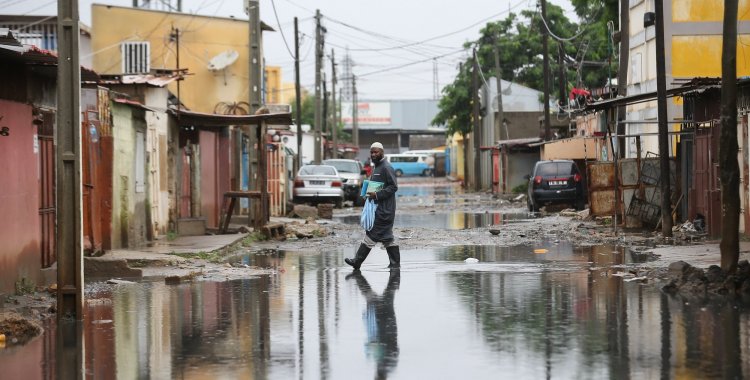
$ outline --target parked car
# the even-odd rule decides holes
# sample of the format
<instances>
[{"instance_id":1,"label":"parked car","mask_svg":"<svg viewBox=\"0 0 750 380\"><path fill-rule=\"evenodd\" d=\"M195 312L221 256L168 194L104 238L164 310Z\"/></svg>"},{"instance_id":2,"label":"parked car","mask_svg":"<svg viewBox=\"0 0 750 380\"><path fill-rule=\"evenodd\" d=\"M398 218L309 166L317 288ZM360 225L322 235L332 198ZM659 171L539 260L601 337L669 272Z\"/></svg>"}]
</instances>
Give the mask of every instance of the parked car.
<instances>
[{"instance_id":1,"label":"parked car","mask_svg":"<svg viewBox=\"0 0 750 380\"><path fill-rule=\"evenodd\" d=\"M529 176L527 200L527 204L529 211L538 211L540 207L546 204L554 204L569 203L579 210L584 209L586 202L586 195L585 188L581 174L575 162L570 160L552 160L550 161L540 161L535 164L532 174Z\"/></svg>"},{"instance_id":2,"label":"parked car","mask_svg":"<svg viewBox=\"0 0 750 380\"><path fill-rule=\"evenodd\" d=\"M341 208L344 200L343 185L343 180L335 167L328 165L304 165L299 170L294 180L293 199L295 203L311 202L316 203L323 201L333 202L337 208Z\"/></svg>"},{"instance_id":3,"label":"parked car","mask_svg":"<svg viewBox=\"0 0 750 380\"><path fill-rule=\"evenodd\" d=\"M428 176L432 174L432 168L428 163L428 156L421 154L387 154L385 157L391 164L395 171L396 176L411 175L417 175Z\"/></svg>"},{"instance_id":4,"label":"parked car","mask_svg":"<svg viewBox=\"0 0 750 380\"><path fill-rule=\"evenodd\" d=\"M366 178L364 168L360 162L356 160L346 159L329 159L322 162L325 165L329 165L336 168L340 177L344 179L343 183L344 199L352 201L356 205L360 205L363 203L363 199L360 195L361 189L363 182Z\"/></svg>"}]
</instances>

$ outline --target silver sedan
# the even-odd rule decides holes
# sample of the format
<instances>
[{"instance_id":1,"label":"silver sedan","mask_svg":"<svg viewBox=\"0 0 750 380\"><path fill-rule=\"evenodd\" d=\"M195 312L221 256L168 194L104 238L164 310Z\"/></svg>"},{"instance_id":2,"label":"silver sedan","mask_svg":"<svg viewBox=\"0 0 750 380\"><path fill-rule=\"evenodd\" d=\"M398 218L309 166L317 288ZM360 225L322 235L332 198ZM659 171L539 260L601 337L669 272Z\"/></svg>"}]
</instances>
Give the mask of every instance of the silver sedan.
<instances>
[{"instance_id":1,"label":"silver sedan","mask_svg":"<svg viewBox=\"0 0 750 380\"><path fill-rule=\"evenodd\" d=\"M327 165L305 165L299 169L294 181L294 186L293 195L295 203L312 202L316 203L324 201L333 202L337 208L342 207L344 196L342 188L343 181L335 167Z\"/></svg>"}]
</instances>

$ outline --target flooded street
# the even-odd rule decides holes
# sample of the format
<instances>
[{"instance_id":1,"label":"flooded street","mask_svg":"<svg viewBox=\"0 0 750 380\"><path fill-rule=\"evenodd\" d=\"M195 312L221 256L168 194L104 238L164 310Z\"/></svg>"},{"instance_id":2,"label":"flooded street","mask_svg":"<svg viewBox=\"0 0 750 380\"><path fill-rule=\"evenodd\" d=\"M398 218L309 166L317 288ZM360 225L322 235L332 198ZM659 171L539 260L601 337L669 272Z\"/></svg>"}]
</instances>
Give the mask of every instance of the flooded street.
<instances>
[{"instance_id":1,"label":"flooded street","mask_svg":"<svg viewBox=\"0 0 750 380\"><path fill-rule=\"evenodd\" d=\"M358 275L343 264L344 251L314 252L266 251L236 258L240 263L276 269L274 275L224 282L198 282L169 286L160 282L126 285L88 285L85 330L87 373L94 378L270 378L274 379L375 377L408 378L496 378L498 373L517 378L669 378L687 376L692 378L741 377L749 373L747 353L740 350L750 342L750 312L740 305L685 302L662 294L654 288L613 276L610 266L638 262L629 253L612 246L577 248L567 244L548 243L538 247L520 246L516 247L458 246L441 249L403 251L403 270L388 272L385 252L376 248ZM48 378L55 367L54 337L49 332L28 345L0 354L0 367L28 378ZM466 258L477 258L479 263L466 263Z\"/></svg>"},{"instance_id":2,"label":"flooded street","mask_svg":"<svg viewBox=\"0 0 750 380\"><path fill-rule=\"evenodd\" d=\"M171 286L159 281L112 285L96 282L87 284L83 332L85 369L88 379L304 379L399 378L471 379L510 378L526 379L677 378L742 378L750 375L750 306L738 302L689 300L664 294L655 285L643 283L630 272L651 258L625 246L564 240L565 230L548 234L549 225L559 225L555 218L529 214L517 207L481 212L475 195L463 196L454 185L430 186L403 186L395 227L412 228L412 235L434 230L428 238L416 236L402 248L402 270L388 271L388 258L381 246L374 249L360 271L355 273L342 261L353 254L361 237L335 238L349 233L359 216L336 215L334 222L348 228L305 249L255 247L225 259L234 268L268 268L271 274L229 280L213 274ZM5 378L30 380L56 378L56 362L66 355L56 348L54 319L46 321L44 334L25 345L0 350L0 368ZM468 244L457 239L422 244L443 232L487 235L487 227L503 228L521 223L532 223L543 238L532 243L512 244L523 229L504 231L511 236L500 244Z\"/></svg>"}]
</instances>

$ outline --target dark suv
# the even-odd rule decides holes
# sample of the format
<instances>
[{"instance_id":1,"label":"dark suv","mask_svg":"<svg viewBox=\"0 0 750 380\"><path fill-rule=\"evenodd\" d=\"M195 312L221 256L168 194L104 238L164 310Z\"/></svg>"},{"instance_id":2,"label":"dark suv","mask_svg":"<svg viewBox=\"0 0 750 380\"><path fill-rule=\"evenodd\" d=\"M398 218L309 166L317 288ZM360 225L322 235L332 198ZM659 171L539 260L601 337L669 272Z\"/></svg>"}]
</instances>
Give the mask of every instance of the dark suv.
<instances>
[{"instance_id":1,"label":"dark suv","mask_svg":"<svg viewBox=\"0 0 750 380\"><path fill-rule=\"evenodd\" d=\"M581 210L585 207L586 199L585 188L581 174L575 162L570 160L552 160L550 161L541 161L537 162L529 179L527 203L529 211L538 211L541 206L547 204L571 203L577 210Z\"/></svg>"}]
</instances>

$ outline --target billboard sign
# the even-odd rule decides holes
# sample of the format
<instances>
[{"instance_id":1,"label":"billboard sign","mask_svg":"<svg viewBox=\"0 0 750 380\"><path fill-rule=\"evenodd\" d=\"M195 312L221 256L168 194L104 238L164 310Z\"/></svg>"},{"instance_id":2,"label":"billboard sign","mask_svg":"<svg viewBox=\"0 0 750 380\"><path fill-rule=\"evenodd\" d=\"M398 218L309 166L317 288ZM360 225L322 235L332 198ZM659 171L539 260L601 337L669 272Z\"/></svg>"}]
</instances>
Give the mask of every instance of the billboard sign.
<instances>
[{"instance_id":1,"label":"billboard sign","mask_svg":"<svg viewBox=\"0 0 750 380\"><path fill-rule=\"evenodd\" d=\"M388 126L392 124L390 102L358 102L357 106L358 112L358 126ZM352 103L343 103L341 107L341 118L346 128L352 128L352 121L353 117L352 112Z\"/></svg>"}]
</instances>

